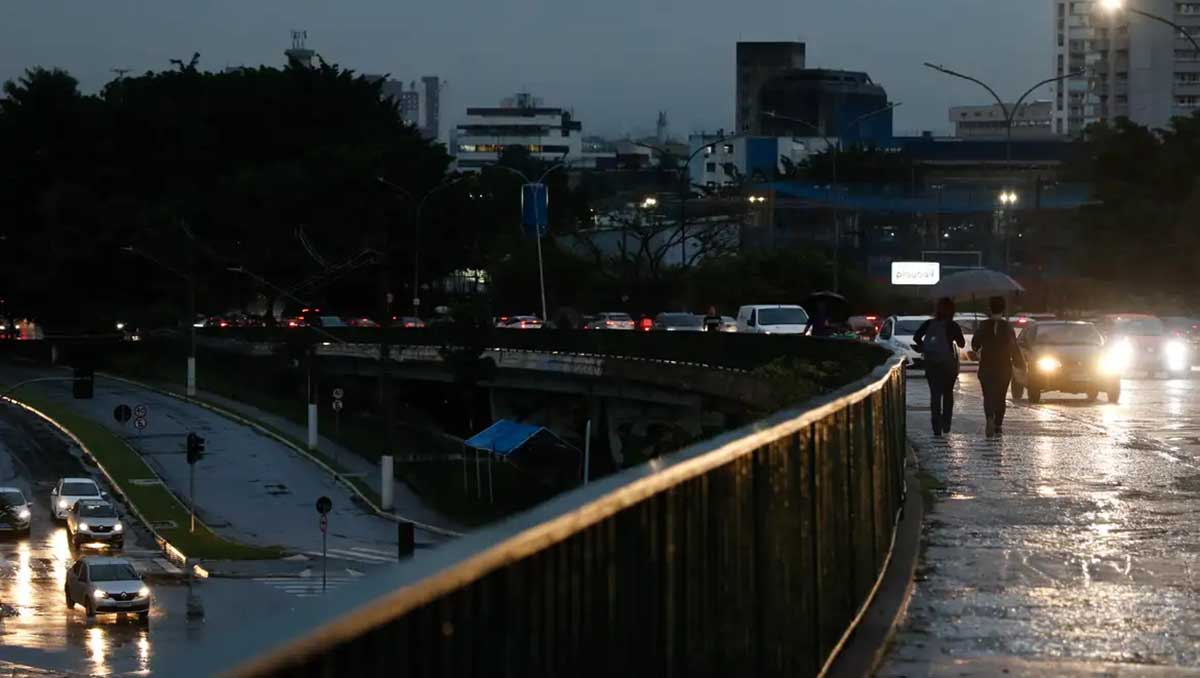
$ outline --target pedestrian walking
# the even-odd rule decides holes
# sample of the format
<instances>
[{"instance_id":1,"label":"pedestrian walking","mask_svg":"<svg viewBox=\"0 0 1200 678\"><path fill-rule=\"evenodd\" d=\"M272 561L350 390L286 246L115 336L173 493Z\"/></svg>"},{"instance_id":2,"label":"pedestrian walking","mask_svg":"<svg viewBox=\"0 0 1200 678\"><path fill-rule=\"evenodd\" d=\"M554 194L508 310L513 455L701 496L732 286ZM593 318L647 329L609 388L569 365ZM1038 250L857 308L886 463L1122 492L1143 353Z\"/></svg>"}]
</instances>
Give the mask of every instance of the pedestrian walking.
<instances>
[{"instance_id":1,"label":"pedestrian walking","mask_svg":"<svg viewBox=\"0 0 1200 678\"><path fill-rule=\"evenodd\" d=\"M710 306L703 320L704 331L715 332L721 331L722 319L714 305Z\"/></svg>"},{"instance_id":2,"label":"pedestrian walking","mask_svg":"<svg viewBox=\"0 0 1200 678\"><path fill-rule=\"evenodd\" d=\"M992 297L989 302L990 317L981 323L973 337L972 348L979 356L978 376L983 394L987 437L1001 436L1006 407L1006 399L1014 367L1024 368L1024 359L1019 349L1013 327L1003 316L1006 306L1004 297Z\"/></svg>"},{"instance_id":3,"label":"pedestrian walking","mask_svg":"<svg viewBox=\"0 0 1200 678\"><path fill-rule=\"evenodd\" d=\"M936 305L934 318L926 321L918 328L913 337L914 348L922 354L926 377L930 392L931 406L931 424L934 437L950 432L953 418L954 390L959 372L959 349L965 348L965 338L961 328L954 320L955 309L954 302L948 298L941 298Z\"/></svg>"},{"instance_id":4,"label":"pedestrian walking","mask_svg":"<svg viewBox=\"0 0 1200 678\"><path fill-rule=\"evenodd\" d=\"M815 337L827 337L830 333L830 314L828 306L828 302L824 299L818 299L816 303L805 329L805 334Z\"/></svg>"}]
</instances>

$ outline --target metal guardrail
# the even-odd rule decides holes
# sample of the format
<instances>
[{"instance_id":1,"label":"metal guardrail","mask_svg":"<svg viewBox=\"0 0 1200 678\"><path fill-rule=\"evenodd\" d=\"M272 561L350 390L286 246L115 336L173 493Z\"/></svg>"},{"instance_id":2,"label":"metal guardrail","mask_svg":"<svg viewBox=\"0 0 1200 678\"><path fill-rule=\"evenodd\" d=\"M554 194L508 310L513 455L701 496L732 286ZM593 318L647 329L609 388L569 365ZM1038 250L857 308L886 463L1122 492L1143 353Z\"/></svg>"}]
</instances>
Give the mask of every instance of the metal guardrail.
<instances>
[{"instance_id":1,"label":"metal guardrail","mask_svg":"<svg viewBox=\"0 0 1200 678\"><path fill-rule=\"evenodd\" d=\"M888 557L904 492L905 376L899 357L894 357L868 377L826 397L565 494L530 511L386 571L311 608L292 611L212 653L189 653L189 669L225 670L236 676L389 676L714 675L796 676L821 674L870 599Z\"/></svg>"}]
</instances>

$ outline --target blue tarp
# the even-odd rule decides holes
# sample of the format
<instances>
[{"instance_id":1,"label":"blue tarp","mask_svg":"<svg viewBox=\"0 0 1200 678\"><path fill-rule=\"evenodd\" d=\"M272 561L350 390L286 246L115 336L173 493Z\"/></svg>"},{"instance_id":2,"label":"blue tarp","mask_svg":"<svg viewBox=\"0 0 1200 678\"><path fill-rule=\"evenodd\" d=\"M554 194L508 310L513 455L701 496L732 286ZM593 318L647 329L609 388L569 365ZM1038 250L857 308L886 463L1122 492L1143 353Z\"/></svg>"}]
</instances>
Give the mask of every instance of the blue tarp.
<instances>
[{"instance_id":1,"label":"blue tarp","mask_svg":"<svg viewBox=\"0 0 1200 678\"><path fill-rule=\"evenodd\" d=\"M540 433L548 430L543 427L519 423L501 419L488 428L465 441L466 446L476 449L491 452L498 456L508 457Z\"/></svg>"}]
</instances>

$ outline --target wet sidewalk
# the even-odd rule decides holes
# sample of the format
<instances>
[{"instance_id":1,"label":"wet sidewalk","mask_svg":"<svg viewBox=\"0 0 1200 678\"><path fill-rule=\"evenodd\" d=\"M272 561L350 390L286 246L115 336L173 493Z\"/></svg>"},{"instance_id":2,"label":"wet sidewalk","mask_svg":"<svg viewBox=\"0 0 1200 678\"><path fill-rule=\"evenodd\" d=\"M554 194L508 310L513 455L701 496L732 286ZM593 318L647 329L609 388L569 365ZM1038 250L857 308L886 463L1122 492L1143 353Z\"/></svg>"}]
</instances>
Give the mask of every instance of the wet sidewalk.
<instances>
[{"instance_id":1,"label":"wet sidewalk","mask_svg":"<svg viewBox=\"0 0 1200 678\"><path fill-rule=\"evenodd\" d=\"M879 676L1135 676L1200 675L1200 534L1200 383L1193 381L1126 381L1122 404L1088 403L1083 398L1050 396L1040 405L1010 404L1003 439L986 440L978 382L974 375L962 375L953 433L938 440L930 434L928 392L919 373L910 379L908 428L922 471L924 489L932 499L925 516L923 551L908 612Z\"/></svg>"}]
</instances>

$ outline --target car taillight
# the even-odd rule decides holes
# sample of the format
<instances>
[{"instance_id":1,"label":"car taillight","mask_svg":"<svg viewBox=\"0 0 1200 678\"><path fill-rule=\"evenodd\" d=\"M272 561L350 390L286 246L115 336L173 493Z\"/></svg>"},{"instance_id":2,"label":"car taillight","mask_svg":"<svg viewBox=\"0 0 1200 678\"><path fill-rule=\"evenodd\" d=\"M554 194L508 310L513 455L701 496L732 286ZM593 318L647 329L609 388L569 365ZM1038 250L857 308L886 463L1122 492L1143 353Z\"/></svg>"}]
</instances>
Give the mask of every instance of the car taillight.
<instances>
[{"instance_id":1,"label":"car taillight","mask_svg":"<svg viewBox=\"0 0 1200 678\"><path fill-rule=\"evenodd\" d=\"M408 322L404 323L404 328L412 328L416 327L416 324L412 322Z\"/></svg>"},{"instance_id":2,"label":"car taillight","mask_svg":"<svg viewBox=\"0 0 1200 678\"><path fill-rule=\"evenodd\" d=\"M605 326L610 328L615 326L615 323L611 321L605 321Z\"/></svg>"}]
</instances>

